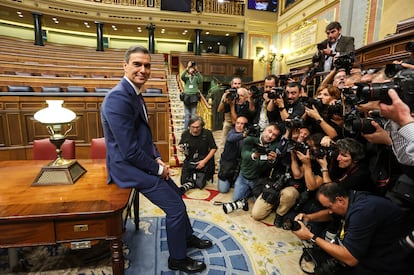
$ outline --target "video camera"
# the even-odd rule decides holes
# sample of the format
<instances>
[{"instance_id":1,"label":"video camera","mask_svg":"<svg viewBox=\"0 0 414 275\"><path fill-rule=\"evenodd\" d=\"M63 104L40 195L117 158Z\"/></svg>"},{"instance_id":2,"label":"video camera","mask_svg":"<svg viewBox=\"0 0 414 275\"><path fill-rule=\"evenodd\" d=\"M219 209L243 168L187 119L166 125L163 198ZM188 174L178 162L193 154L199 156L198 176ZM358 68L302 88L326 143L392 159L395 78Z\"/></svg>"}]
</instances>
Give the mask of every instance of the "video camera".
<instances>
[{"instance_id":1,"label":"video camera","mask_svg":"<svg viewBox=\"0 0 414 275\"><path fill-rule=\"evenodd\" d=\"M356 96L358 100L358 104L365 103L369 101L374 101L378 100L383 103L390 105L392 101L388 94L388 89L395 89L402 101L409 106L412 112L414 109L414 69L405 69L398 72L394 77L394 81L390 82L380 83L354 83L357 85L352 89L356 91Z\"/></svg>"}]
</instances>

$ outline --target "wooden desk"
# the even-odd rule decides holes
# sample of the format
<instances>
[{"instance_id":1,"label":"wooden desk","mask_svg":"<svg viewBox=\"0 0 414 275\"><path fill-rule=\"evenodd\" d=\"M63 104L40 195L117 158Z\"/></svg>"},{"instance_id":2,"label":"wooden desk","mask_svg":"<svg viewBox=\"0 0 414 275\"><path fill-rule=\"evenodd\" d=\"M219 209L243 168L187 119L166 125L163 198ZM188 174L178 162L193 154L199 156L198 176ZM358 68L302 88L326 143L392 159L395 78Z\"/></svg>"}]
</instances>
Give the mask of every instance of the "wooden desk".
<instances>
[{"instance_id":1,"label":"wooden desk","mask_svg":"<svg viewBox=\"0 0 414 275\"><path fill-rule=\"evenodd\" d=\"M47 245L59 243L70 243L72 248L86 248L92 240L106 240L110 241L113 274L124 274L124 262L121 237L124 231L124 221L127 215L128 206L134 199L136 192L132 189L121 189L114 184L106 185L107 176L105 160L79 160L79 162L87 171L74 185L41 186L31 186L33 180L43 165L47 164L47 161L21 160L23 161L0 161L0 176L1 180L0 189L0 248L8 248L28 246Z\"/></svg>"}]
</instances>

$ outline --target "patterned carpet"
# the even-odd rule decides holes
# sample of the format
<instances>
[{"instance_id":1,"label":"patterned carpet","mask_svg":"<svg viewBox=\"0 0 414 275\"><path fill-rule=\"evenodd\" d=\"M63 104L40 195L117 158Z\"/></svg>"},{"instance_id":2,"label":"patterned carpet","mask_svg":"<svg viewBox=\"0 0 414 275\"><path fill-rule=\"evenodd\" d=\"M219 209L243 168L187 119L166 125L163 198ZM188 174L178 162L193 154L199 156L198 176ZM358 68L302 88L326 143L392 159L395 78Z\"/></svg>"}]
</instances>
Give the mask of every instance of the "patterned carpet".
<instances>
[{"instance_id":1,"label":"patterned carpet","mask_svg":"<svg viewBox=\"0 0 414 275\"><path fill-rule=\"evenodd\" d=\"M210 239L214 242L214 246L207 250L189 250L188 255L195 258L203 259L207 265L207 269L201 274L268 274L281 275L304 274L300 269L298 263L302 250L300 241L289 231L275 228L273 224L274 214L261 222L253 220L250 216L249 211L237 210L228 214L224 213L222 206L215 205L214 201L226 202L231 201L232 192L225 194L217 193L216 183L208 183L204 190L194 189L187 192L184 198L195 232L198 236ZM88 250L72 251L63 246L29 248L19 249L21 272L8 273L7 262L7 253L2 252L0 256L0 274L38 274L47 275L51 274L80 275L104 275L111 274L111 268L108 247L104 244L100 244ZM168 254L166 245L164 213L141 195L140 202L140 230L136 233L130 220L127 224L127 230L124 236L125 274L181 274L167 269L167 260ZM179 169L173 169L174 178L178 183ZM249 201L250 207L254 201Z\"/></svg>"}]
</instances>

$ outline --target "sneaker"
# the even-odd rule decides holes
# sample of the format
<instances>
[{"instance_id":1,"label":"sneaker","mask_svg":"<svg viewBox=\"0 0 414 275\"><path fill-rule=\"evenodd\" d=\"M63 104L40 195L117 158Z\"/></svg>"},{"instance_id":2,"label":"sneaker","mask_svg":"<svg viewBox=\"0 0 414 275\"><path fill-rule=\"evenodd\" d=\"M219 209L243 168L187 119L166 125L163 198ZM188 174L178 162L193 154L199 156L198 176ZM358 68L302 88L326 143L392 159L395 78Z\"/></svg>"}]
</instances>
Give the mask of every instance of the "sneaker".
<instances>
[{"instance_id":1,"label":"sneaker","mask_svg":"<svg viewBox=\"0 0 414 275\"><path fill-rule=\"evenodd\" d=\"M193 182L188 182L186 183L185 183L181 186L179 187L182 193L183 194L187 192L189 190L194 188L195 187Z\"/></svg>"}]
</instances>

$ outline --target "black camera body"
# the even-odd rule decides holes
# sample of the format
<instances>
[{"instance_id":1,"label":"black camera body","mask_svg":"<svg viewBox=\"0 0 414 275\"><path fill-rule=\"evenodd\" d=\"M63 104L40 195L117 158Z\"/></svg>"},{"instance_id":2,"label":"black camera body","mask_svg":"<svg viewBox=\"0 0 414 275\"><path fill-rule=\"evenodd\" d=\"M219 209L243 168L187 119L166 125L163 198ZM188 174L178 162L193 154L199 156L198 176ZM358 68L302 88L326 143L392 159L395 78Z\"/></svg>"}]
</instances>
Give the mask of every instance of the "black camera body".
<instances>
[{"instance_id":1,"label":"black camera body","mask_svg":"<svg viewBox=\"0 0 414 275\"><path fill-rule=\"evenodd\" d=\"M356 83L356 86L352 89L356 92L356 96L358 99L358 103L365 103L369 101L374 101L378 100L383 103L384 103L389 105L393 103L388 94L388 89L395 89L402 101L409 106L411 111L414 111L414 69L405 69L398 72L394 77L394 81L390 82L380 83L374 83L370 84L366 83Z\"/></svg>"},{"instance_id":2,"label":"black camera body","mask_svg":"<svg viewBox=\"0 0 414 275\"><path fill-rule=\"evenodd\" d=\"M293 118L285 121L286 125L286 127L291 128L301 128L305 127L305 121L300 117L295 117Z\"/></svg>"},{"instance_id":3,"label":"black camera body","mask_svg":"<svg viewBox=\"0 0 414 275\"><path fill-rule=\"evenodd\" d=\"M255 145L253 151L262 155L266 155L272 151L268 146L267 144L263 145L258 143L256 144Z\"/></svg>"},{"instance_id":4,"label":"black camera body","mask_svg":"<svg viewBox=\"0 0 414 275\"><path fill-rule=\"evenodd\" d=\"M260 135L260 126L257 124L247 124L244 128L244 133L245 131L248 136L259 137Z\"/></svg>"},{"instance_id":5,"label":"black camera body","mask_svg":"<svg viewBox=\"0 0 414 275\"><path fill-rule=\"evenodd\" d=\"M312 150L312 157L314 157L316 159L321 159L325 157L326 156L328 160L336 158L339 154L339 153L338 149L334 146L325 147L323 146L319 146L316 150Z\"/></svg>"},{"instance_id":6,"label":"black camera body","mask_svg":"<svg viewBox=\"0 0 414 275\"><path fill-rule=\"evenodd\" d=\"M196 62L194 61L189 61L191 62L190 65L191 63L190 67L192 67L196 66Z\"/></svg>"},{"instance_id":7,"label":"black camera body","mask_svg":"<svg viewBox=\"0 0 414 275\"><path fill-rule=\"evenodd\" d=\"M360 117L359 113L355 111L348 113L345 117L344 124L344 128L352 134L356 133L369 134L373 133L376 131L375 127L370 123L373 121L377 122L381 127L384 127L386 120L382 117L378 116L364 117Z\"/></svg>"},{"instance_id":8,"label":"black camera body","mask_svg":"<svg viewBox=\"0 0 414 275\"><path fill-rule=\"evenodd\" d=\"M226 95L226 99L232 100L237 99L238 99L238 95L237 90L236 88L230 88L226 91L230 92Z\"/></svg>"},{"instance_id":9,"label":"black camera body","mask_svg":"<svg viewBox=\"0 0 414 275\"><path fill-rule=\"evenodd\" d=\"M286 92L283 88L279 87L273 87L269 93L268 92L268 97L269 99L284 98L286 97Z\"/></svg>"},{"instance_id":10,"label":"black camera body","mask_svg":"<svg viewBox=\"0 0 414 275\"><path fill-rule=\"evenodd\" d=\"M325 40L317 44L317 48L320 52L321 51L327 48L328 44L328 39Z\"/></svg>"},{"instance_id":11,"label":"black camera body","mask_svg":"<svg viewBox=\"0 0 414 275\"><path fill-rule=\"evenodd\" d=\"M291 149L302 153L302 154L306 154L308 149L310 148L309 145L304 142L297 142L292 140L291 143Z\"/></svg>"},{"instance_id":12,"label":"black camera body","mask_svg":"<svg viewBox=\"0 0 414 275\"><path fill-rule=\"evenodd\" d=\"M300 229L301 227L301 225L296 221L292 219L285 219L285 221L283 223L282 228L286 230L296 231Z\"/></svg>"},{"instance_id":13,"label":"black camera body","mask_svg":"<svg viewBox=\"0 0 414 275\"><path fill-rule=\"evenodd\" d=\"M353 55L349 54L345 54L347 55L342 55L337 57L334 62L333 64L336 69L344 69L349 73L352 68L354 62L354 58Z\"/></svg>"}]
</instances>

